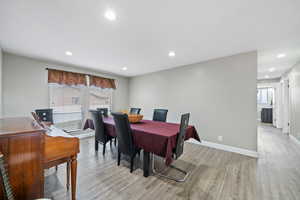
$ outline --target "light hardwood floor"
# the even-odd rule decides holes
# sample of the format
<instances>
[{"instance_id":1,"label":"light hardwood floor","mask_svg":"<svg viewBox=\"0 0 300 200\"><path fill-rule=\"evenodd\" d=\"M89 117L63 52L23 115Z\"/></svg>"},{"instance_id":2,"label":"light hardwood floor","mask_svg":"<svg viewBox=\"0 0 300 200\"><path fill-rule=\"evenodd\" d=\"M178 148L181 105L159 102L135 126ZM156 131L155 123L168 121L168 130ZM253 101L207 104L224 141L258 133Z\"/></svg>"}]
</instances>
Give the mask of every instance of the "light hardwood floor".
<instances>
[{"instance_id":1,"label":"light hardwood floor","mask_svg":"<svg viewBox=\"0 0 300 200\"><path fill-rule=\"evenodd\" d=\"M145 200L156 199L190 199L213 200L253 200L257 199L262 200L293 200L300 199L300 145L295 144L289 137L281 133L280 130L265 126L258 127L258 141L259 159L254 159L249 157L188 143L185 146L185 153L173 164L191 172L190 176L186 183L176 183L165 179L152 176L144 179L141 163L137 159L137 169L131 174L128 167L129 165L126 160L122 160L118 168L116 161L116 149L113 145L107 152L104 158L101 152L95 153L94 148L94 138L81 139L81 152L78 159L78 173L77 196L77 200L104 199L141 199ZM65 166L61 165L57 173L52 169L47 172L45 184L45 195L54 199L61 200L70 199L70 194L66 191L65 182L66 184ZM175 171L167 171L171 174Z\"/></svg>"}]
</instances>

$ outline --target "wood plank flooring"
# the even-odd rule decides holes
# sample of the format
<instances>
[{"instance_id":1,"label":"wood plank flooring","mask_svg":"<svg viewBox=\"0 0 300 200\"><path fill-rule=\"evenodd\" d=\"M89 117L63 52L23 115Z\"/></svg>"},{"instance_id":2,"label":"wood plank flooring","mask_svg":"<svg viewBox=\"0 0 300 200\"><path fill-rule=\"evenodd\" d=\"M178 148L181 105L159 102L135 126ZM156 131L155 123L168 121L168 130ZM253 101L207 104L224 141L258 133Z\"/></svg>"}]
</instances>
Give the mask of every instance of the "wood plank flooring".
<instances>
[{"instance_id":1,"label":"wood plank flooring","mask_svg":"<svg viewBox=\"0 0 300 200\"><path fill-rule=\"evenodd\" d=\"M256 159L236 154L201 146L196 144L186 143L185 148L185 152L182 157L173 164L188 171L191 173L186 183L177 183L161 178L155 176L151 176L147 178L143 178L142 163L137 157L136 164L136 170L131 174L129 171L129 164L126 160L122 160L118 168L116 161L116 148L113 146L107 150L105 157L102 156L102 150L95 154L94 147L94 138L81 139L81 151L78 158L78 173L77 196L77 200L108 199L126 200L131 199L136 200L141 199L145 200L160 199L166 200L170 199L186 200L190 199L213 200L253 200L257 199L262 200L293 200L300 199L300 145L295 144L289 137L281 133L280 130L265 126L258 127L258 147L260 158ZM46 172L45 187L45 196L57 200L63 200L70 199L70 193L66 189L66 184L65 165L61 165L56 173L54 168ZM162 164L161 160L157 159L156 164ZM170 170L166 173L174 174L174 170Z\"/></svg>"}]
</instances>

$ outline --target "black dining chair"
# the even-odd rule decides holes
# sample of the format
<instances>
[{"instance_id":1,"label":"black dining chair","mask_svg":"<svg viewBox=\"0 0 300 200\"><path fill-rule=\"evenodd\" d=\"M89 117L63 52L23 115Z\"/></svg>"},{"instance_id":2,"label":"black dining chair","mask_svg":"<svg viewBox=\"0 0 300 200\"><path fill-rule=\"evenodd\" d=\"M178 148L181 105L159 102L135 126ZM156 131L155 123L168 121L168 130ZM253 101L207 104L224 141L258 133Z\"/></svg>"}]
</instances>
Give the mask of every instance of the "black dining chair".
<instances>
[{"instance_id":1,"label":"black dining chair","mask_svg":"<svg viewBox=\"0 0 300 200\"><path fill-rule=\"evenodd\" d=\"M190 113L186 113L181 116L181 121L179 131L179 133L177 137L176 146L173 152L173 157L176 161L183 153L184 145L186 129L187 129L189 121ZM182 179L178 179L165 175L161 174L163 173L156 172L155 168L154 159L154 154L152 154L152 165L153 173L165 178L176 181L177 182L184 182L188 176L189 175L188 172L185 171L172 165L170 165L170 167L175 169L186 175Z\"/></svg>"},{"instance_id":2,"label":"black dining chair","mask_svg":"<svg viewBox=\"0 0 300 200\"><path fill-rule=\"evenodd\" d=\"M37 114L41 121L45 122L49 122L49 123L53 124L53 109L36 109L35 112Z\"/></svg>"},{"instance_id":3,"label":"black dining chair","mask_svg":"<svg viewBox=\"0 0 300 200\"><path fill-rule=\"evenodd\" d=\"M141 108L131 108L130 110L130 114L140 114Z\"/></svg>"},{"instance_id":4,"label":"black dining chair","mask_svg":"<svg viewBox=\"0 0 300 200\"><path fill-rule=\"evenodd\" d=\"M104 124L102 116L101 111L94 110L90 110L90 111L92 115L95 131L95 151L98 151L98 144L101 143L103 144L103 155L105 155L106 143L108 142L112 143L112 141L113 137L112 137L106 133Z\"/></svg>"},{"instance_id":5,"label":"black dining chair","mask_svg":"<svg viewBox=\"0 0 300 200\"><path fill-rule=\"evenodd\" d=\"M118 167L120 164L121 154L125 154L129 156L130 156L130 172L132 173L133 170L134 160L137 153L139 154L140 150L134 143L132 132L128 118L128 114L118 113L112 113L112 114L114 118L117 135L118 145Z\"/></svg>"},{"instance_id":6,"label":"black dining chair","mask_svg":"<svg viewBox=\"0 0 300 200\"><path fill-rule=\"evenodd\" d=\"M168 110L166 109L154 109L153 117L153 121L157 121L166 122Z\"/></svg>"},{"instance_id":7,"label":"black dining chair","mask_svg":"<svg viewBox=\"0 0 300 200\"><path fill-rule=\"evenodd\" d=\"M97 108L97 111L100 111L101 113L104 117L108 117L108 108Z\"/></svg>"}]
</instances>

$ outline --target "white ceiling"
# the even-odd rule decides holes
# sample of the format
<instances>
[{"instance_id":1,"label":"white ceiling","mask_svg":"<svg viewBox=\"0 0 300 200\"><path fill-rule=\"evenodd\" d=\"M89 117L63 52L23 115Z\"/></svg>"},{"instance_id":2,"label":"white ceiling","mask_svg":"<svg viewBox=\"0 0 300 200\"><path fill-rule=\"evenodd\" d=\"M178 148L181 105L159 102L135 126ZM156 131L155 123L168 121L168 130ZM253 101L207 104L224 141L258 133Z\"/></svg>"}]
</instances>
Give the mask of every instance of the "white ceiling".
<instances>
[{"instance_id":1,"label":"white ceiling","mask_svg":"<svg viewBox=\"0 0 300 200\"><path fill-rule=\"evenodd\" d=\"M270 50L262 50L258 52L258 79L266 79L266 76L271 79L280 77L284 73L292 67L298 62L300 61L300 44L295 43L294 45L290 45L289 47L272 49ZM277 58L278 54L282 54L286 55L285 57L281 58ZM275 71L270 71L270 69L272 69Z\"/></svg>"},{"instance_id":2,"label":"white ceiling","mask_svg":"<svg viewBox=\"0 0 300 200\"><path fill-rule=\"evenodd\" d=\"M0 0L0 45L4 50L24 55L48 59L111 72L127 76L137 75L202 61L210 59L254 50L275 49L279 47L289 47L300 41L300 0L294 0L208 0L204 1L194 0L175 1L171 0L68 0L51 0L47 1L35 0ZM115 10L117 17L117 21L107 21L103 16L107 8ZM172 58L168 57L169 50L176 51L176 56ZM64 51L71 51L73 56L66 56ZM128 71L122 71L122 67L127 67ZM262 60L267 59L263 55Z\"/></svg>"}]
</instances>

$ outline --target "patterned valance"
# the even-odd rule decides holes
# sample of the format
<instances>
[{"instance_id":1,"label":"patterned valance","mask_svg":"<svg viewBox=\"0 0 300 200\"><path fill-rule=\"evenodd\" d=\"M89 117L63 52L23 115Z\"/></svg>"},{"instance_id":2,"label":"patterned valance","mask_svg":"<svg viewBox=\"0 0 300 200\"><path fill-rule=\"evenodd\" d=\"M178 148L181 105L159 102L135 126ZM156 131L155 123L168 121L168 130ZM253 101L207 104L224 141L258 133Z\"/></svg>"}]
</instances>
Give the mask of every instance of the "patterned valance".
<instances>
[{"instance_id":1,"label":"patterned valance","mask_svg":"<svg viewBox=\"0 0 300 200\"><path fill-rule=\"evenodd\" d=\"M79 73L63 71L62 70L50 69L47 68L48 72L48 83L54 83L66 85L70 85L74 86L75 85L87 85L87 78L89 78L89 85L105 89L107 88L110 89L116 89L115 80L113 79L105 78L97 76Z\"/></svg>"},{"instance_id":2,"label":"patterned valance","mask_svg":"<svg viewBox=\"0 0 300 200\"><path fill-rule=\"evenodd\" d=\"M93 86L103 88L107 88L116 89L115 80L113 79L106 78L90 75L90 86Z\"/></svg>"},{"instance_id":3,"label":"patterned valance","mask_svg":"<svg viewBox=\"0 0 300 200\"><path fill-rule=\"evenodd\" d=\"M48 83L54 83L68 85L87 85L86 82L86 76L85 74L70 72L58 70L52 69L48 69Z\"/></svg>"}]
</instances>

